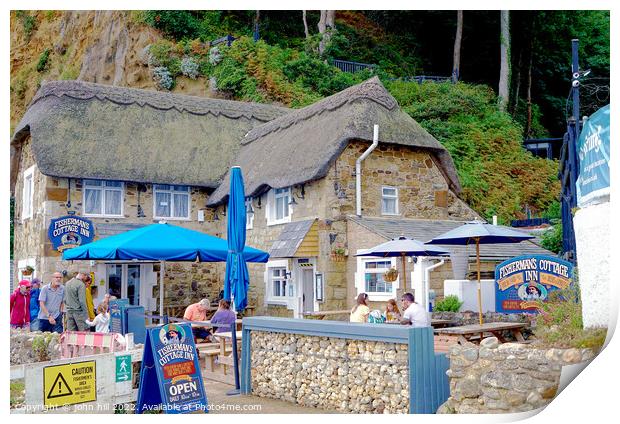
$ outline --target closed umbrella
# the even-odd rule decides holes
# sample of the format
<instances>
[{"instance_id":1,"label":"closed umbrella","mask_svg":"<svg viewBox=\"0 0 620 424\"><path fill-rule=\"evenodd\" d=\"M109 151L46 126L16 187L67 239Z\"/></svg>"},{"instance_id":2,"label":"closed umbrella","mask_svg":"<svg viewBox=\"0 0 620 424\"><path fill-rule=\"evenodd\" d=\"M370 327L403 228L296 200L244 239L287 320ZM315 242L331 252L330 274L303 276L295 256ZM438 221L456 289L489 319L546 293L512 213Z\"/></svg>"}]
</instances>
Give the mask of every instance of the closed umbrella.
<instances>
[{"instance_id":1,"label":"closed umbrella","mask_svg":"<svg viewBox=\"0 0 620 424\"><path fill-rule=\"evenodd\" d=\"M391 257L402 257L403 290L406 290L406 282L405 257L410 256L438 256L449 255L450 252L442 248L434 246L427 246L422 242L402 236L398 238L388 241L366 250L359 253L355 256Z\"/></svg>"},{"instance_id":2,"label":"closed umbrella","mask_svg":"<svg viewBox=\"0 0 620 424\"><path fill-rule=\"evenodd\" d=\"M476 250L477 275L478 283L478 295L479 317L480 326L483 324L480 273L480 244L518 243L525 240L533 239L534 236L503 226L488 224L488 223L476 220L476 221L467 222L463 225L438 236L427 242L427 244L452 245L463 245L476 244Z\"/></svg>"},{"instance_id":3,"label":"closed umbrella","mask_svg":"<svg viewBox=\"0 0 620 424\"><path fill-rule=\"evenodd\" d=\"M224 285L224 298L230 300L232 295L234 302L235 310L242 311L247 307L247 294L249 283L249 275L244 253L244 249L246 237L246 220L245 197L242 172L240 167L232 167L230 175L230 189L228 202L227 225L228 254L226 261L226 269Z\"/></svg>"}]
</instances>

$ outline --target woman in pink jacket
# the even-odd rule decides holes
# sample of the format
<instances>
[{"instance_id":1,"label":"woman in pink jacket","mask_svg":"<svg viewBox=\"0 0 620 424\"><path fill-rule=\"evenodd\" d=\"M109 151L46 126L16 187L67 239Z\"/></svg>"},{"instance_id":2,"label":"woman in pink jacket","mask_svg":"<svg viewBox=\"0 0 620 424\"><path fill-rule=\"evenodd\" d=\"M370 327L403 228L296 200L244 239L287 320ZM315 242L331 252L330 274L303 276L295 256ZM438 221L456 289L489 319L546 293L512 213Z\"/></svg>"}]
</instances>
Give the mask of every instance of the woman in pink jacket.
<instances>
[{"instance_id":1,"label":"woman in pink jacket","mask_svg":"<svg viewBox=\"0 0 620 424\"><path fill-rule=\"evenodd\" d=\"M27 280L21 280L18 287L11 295L10 298L10 325L14 328L29 328L30 318L29 310L30 302L30 282Z\"/></svg>"}]
</instances>

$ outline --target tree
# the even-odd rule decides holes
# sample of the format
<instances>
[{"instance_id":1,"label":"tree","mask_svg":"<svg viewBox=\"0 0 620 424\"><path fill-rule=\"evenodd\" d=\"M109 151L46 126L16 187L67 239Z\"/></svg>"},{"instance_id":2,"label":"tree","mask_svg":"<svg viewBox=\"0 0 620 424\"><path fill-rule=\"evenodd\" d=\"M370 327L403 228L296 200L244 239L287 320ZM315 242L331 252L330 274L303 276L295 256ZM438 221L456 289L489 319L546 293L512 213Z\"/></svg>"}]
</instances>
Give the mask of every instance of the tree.
<instances>
[{"instance_id":1,"label":"tree","mask_svg":"<svg viewBox=\"0 0 620 424\"><path fill-rule=\"evenodd\" d=\"M302 13L304 28L305 37L306 39L310 38L310 36L307 21L306 10L303 10Z\"/></svg>"},{"instance_id":2,"label":"tree","mask_svg":"<svg viewBox=\"0 0 620 424\"><path fill-rule=\"evenodd\" d=\"M510 74L510 41L509 18L509 11L503 9L500 13L500 26L501 30L500 41L500 56L501 60L500 69L499 87L498 90L500 110L505 111L508 103Z\"/></svg>"},{"instance_id":3,"label":"tree","mask_svg":"<svg viewBox=\"0 0 620 424\"><path fill-rule=\"evenodd\" d=\"M321 35L321 40L319 43L319 54L322 55L326 49L335 28L334 24L335 16L335 10L320 10L320 19L318 23L318 28Z\"/></svg>"},{"instance_id":4,"label":"tree","mask_svg":"<svg viewBox=\"0 0 620 424\"><path fill-rule=\"evenodd\" d=\"M461 43L462 39L463 19L463 11L458 9L457 14L457 27L454 45L453 57L453 61L452 80L455 84L459 79L460 75L460 65Z\"/></svg>"}]
</instances>

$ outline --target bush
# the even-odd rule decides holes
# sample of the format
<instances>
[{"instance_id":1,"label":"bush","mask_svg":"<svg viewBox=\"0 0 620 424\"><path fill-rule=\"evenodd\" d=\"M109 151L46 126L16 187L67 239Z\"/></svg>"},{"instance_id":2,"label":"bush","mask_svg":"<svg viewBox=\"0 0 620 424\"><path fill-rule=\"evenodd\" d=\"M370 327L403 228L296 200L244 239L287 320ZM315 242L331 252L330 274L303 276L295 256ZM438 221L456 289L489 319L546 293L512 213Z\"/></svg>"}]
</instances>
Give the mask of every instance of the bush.
<instances>
[{"instance_id":1,"label":"bush","mask_svg":"<svg viewBox=\"0 0 620 424\"><path fill-rule=\"evenodd\" d=\"M166 67L161 66L153 69L153 77L156 82L160 88L168 90L172 90L175 84L175 81L172 76L170 72Z\"/></svg>"},{"instance_id":2,"label":"bush","mask_svg":"<svg viewBox=\"0 0 620 424\"><path fill-rule=\"evenodd\" d=\"M583 329L583 323L579 287L576 282L570 287L563 290L558 290L551 292L546 302L539 302L539 309L540 313L534 331L535 336L539 339L539 343L552 347L565 348L588 348L596 350L601 348L605 340L607 329L603 328Z\"/></svg>"},{"instance_id":3,"label":"bush","mask_svg":"<svg viewBox=\"0 0 620 424\"><path fill-rule=\"evenodd\" d=\"M36 67L37 72L41 73L45 71L48 65L49 56L51 51L49 48L46 48L40 56Z\"/></svg>"},{"instance_id":4,"label":"bush","mask_svg":"<svg viewBox=\"0 0 620 424\"><path fill-rule=\"evenodd\" d=\"M195 79L200 75L199 64L192 58L187 56L182 59L181 64L181 72L183 75L193 79Z\"/></svg>"},{"instance_id":5,"label":"bush","mask_svg":"<svg viewBox=\"0 0 620 424\"><path fill-rule=\"evenodd\" d=\"M434 311L443 312L458 312L463 303L463 302L459 300L458 296L454 295L445 296L444 299L437 301L434 308Z\"/></svg>"},{"instance_id":6,"label":"bush","mask_svg":"<svg viewBox=\"0 0 620 424\"><path fill-rule=\"evenodd\" d=\"M149 25L178 40L185 39L193 39L198 38L200 31L200 21L192 12L188 11L162 10L152 10L144 12L144 21Z\"/></svg>"},{"instance_id":7,"label":"bush","mask_svg":"<svg viewBox=\"0 0 620 424\"><path fill-rule=\"evenodd\" d=\"M563 249L563 231L562 224L561 220L552 220L553 226L547 230L542 234L541 241L541 245L543 248L553 252L557 254L561 253Z\"/></svg>"},{"instance_id":8,"label":"bush","mask_svg":"<svg viewBox=\"0 0 620 424\"><path fill-rule=\"evenodd\" d=\"M36 27L37 22L35 16L30 15L27 11L19 10L15 12L15 17L21 20L26 38L26 40L29 40Z\"/></svg>"}]
</instances>

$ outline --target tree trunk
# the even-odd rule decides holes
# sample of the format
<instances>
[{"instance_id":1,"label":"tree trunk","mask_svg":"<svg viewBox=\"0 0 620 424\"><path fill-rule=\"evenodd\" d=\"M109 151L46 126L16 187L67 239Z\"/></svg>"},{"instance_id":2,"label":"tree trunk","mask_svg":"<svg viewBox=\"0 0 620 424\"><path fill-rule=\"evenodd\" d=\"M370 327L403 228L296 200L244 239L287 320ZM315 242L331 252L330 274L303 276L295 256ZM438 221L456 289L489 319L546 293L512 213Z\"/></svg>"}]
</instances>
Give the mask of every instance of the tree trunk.
<instances>
[{"instance_id":1,"label":"tree trunk","mask_svg":"<svg viewBox=\"0 0 620 424\"><path fill-rule=\"evenodd\" d=\"M334 28L335 10L320 10L320 19L318 25L319 32L322 36L319 45L319 54L323 55L331 37Z\"/></svg>"},{"instance_id":2,"label":"tree trunk","mask_svg":"<svg viewBox=\"0 0 620 424\"><path fill-rule=\"evenodd\" d=\"M256 10L256 13L254 23L254 36L253 34L254 41L258 41L258 40L260 37L259 29L260 19L260 10Z\"/></svg>"},{"instance_id":3,"label":"tree trunk","mask_svg":"<svg viewBox=\"0 0 620 424\"><path fill-rule=\"evenodd\" d=\"M306 39L310 38L306 15L306 10L304 10L302 11L303 15L303 20L305 36Z\"/></svg>"},{"instance_id":4,"label":"tree trunk","mask_svg":"<svg viewBox=\"0 0 620 424\"><path fill-rule=\"evenodd\" d=\"M532 127L532 101L531 97L532 77L532 62L533 56L531 42L530 45L530 53L528 69L527 86L527 116L526 135L527 139L531 137Z\"/></svg>"},{"instance_id":5,"label":"tree trunk","mask_svg":"<svg viewBox=\"0 0 620 424\"><path fill-rule=\"evenodd\" d=\"M459 80L460 76L460 65L461 43L462 39L463 17L463 11L458 9L457 14L457 27L454 45L453 56L453 61L452 80L454 84Z\"/></svg>"},{"instance_id":6,"label":"tree trunk","mask_svg":"<svg viewBox=\"0 0 620 424\"><path fill-rule=\"evenodd\" d=\"M518 61L517 65L515 81L514 100L513 104L512 111L513 116L516 116L518 108L519 96L520 87L521 83L521 79L522 57L523 50L522 47L519 51Z\"/></svg>"},{"instance_id":7,"label":"tree trunk","mask_svg":"<svg viewBox=\"0 0 620 424\"><path fill-rule=\"evenodd\" d=\"M498 92L499 98L499 107L501 111L505 111L508 103L510 75L510 41L509 18L509 11L503 9L500 13L501 30L500 43L500 50L501 60L499 84Z\"/></svg>"}]
</instances>

